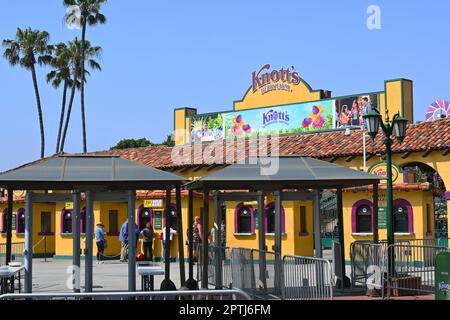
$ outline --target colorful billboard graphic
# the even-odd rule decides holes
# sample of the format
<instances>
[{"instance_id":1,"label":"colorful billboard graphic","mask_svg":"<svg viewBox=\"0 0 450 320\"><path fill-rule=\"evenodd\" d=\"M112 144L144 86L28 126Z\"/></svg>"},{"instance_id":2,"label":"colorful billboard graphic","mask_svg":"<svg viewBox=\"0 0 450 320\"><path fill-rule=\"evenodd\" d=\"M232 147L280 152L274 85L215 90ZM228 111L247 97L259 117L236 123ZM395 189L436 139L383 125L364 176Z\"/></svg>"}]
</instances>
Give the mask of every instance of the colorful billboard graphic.
<instances>
[{"instance_id":1,"label":"colorful billboard graphic","mask_svg":"<svg viewBox=\"0 0 450 320\"><path fill-rule=\"evenodd\" d=\"M223 122L225 129L225 139L231 139L245 137L255 137L261 135L300 133L333 129L335 121L334 116L334 112L335 100L324 100L319 102L304 103L247 110L243 110L238 112L232 112L223 114Z\"/></svg>"},{"instance_id":2,"label":"colorful billboard graphic","mask_svg":"<svg viewBox=\"0 0 450 320\"><path fill-rule=\"evenodd\" d=\"M191 143L212 141L224 139L223 128L223 123L222 114L218 113L203 115L194 116L190 118L191 127L190 134L191 139Z\"/></svg>"},{"instance_id":3,"label":"colorful billboard graphic","mask_svg":"<svg viewBox=\"0 0 450 320\"><path fill-rule=\"evenodd\" d=\"M335 100L335 120L336 118L335 128L341 128L349 126L363 126L363 116L367 113L373 108L378 110L378 98L377 94L371 94L369 95L365 95L349 97L337 100Z\"/></svg>"}]
</instances>

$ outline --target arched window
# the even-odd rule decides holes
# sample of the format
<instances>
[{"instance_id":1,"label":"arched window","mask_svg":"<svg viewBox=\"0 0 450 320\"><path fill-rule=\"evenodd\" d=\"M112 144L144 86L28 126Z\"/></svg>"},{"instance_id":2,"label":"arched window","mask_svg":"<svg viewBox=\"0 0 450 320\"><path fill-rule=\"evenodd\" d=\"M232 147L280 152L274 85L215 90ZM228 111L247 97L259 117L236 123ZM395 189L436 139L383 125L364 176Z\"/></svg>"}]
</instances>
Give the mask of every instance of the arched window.
<instances>
[{"instance_id":1,"label":"arched window","mask_svg":"<svg viewBox=\"0 0 450 320\"><path fill-rule=\"evenodd\" d=\"M139 229L142 230L143 230L148 222L152 223L153 215L153 211L151 208L147 208L147 207L142 206L139 208L138 215L138 221Z\"/></svg>"},{"instance_id":2,"label":"arched window","mask_svg":"<svg viewBox=\"0 0 450 320\"><path fill-rule=\"evenodd\" d=\"M373 204L368 200L363 199L358 201L353 205L352 210L352 233L373 233Z\"/></svg>"},{"instance_id":3,"label":"arched window","mask_svg":"<svg viewBox=\"0 0 450 320\"><path fill-rule=\"evenodd\" d=\"M71 234L72 232L72 210L69 210L63 209L61 219L61 233L66 234Z\"/></svg>"},{"instance_id":4,"label":"arched window","mask_svg":"<svg viewBox=\"0 0 450 320\"><path fill-rule=\"evenodd\" d=\"M7 209L4 209L2 213L2 226L1 233L5 233L8 231L6 230L7 224Z\"/></svg>"},{"instance_id":5,"label":"arched window","mask_svg":"<svg viewBox=\"0 0 450 320\"><path fill-rule=\"evenodd\" d=\"M18 210L17 214L16 233L21 234L25 233L25 209L22 208Z\"/></svg>"},{"instance_id":6,"label":"arched window","mask_svg":"<svg viewBox=\"0 0 450 320\"><path fill-rule=\"evenodd\" d=\"M254 233L254 211L252 207L250 206L245 205L242 203L236 207L235 212L235 232L239 234L250 234Z\"/></svg>"},{"instance_id":7,"label":"arched window","mask_svg":"<svg viewBox=\"0 0 450 320\"><path fill-rule=\"evenodd\" d=\"M274 234L275 232L275 203L270 203L270 204L266 206L265 213L265 227L266 233L270 234ZM282 221L281 225L282 233L285 233L285 213L283 205L281 208L281 217Z\"/></svg>"},{"instance_id":8,"label":"arched window","mask_svg":"<svg viewBox=\"0 0 450 320\"><path fill-rule=\"evenodd\" d=\"M401 199L396 199L393 204L394 226L394 232L399 233L414 233L413 226L413 213L411 204L407 200Z\"/></svg>"},{"instance_id":9,"label":"arched window","mask_svg":"<svg viewBox=\"0 0 450 320\"><path fill-rule=\"evenodd\" d=\"M170 213L170 226L172 229L177 230L178 226L178 216L177 212L176 207L175 205L171 205L170 208L169 215Z\"/></svg>"}]
</instances>

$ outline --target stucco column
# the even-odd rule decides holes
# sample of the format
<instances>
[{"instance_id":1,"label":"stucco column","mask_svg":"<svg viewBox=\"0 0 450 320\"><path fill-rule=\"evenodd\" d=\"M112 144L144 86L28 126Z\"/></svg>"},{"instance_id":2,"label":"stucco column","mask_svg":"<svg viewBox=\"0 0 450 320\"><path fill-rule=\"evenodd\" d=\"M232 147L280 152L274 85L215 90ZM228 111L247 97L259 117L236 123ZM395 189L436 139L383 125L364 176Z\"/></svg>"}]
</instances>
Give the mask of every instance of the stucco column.
<instances>
[{"instance_id":1,"label":"stucco column","mask_svg":"<svg viewBox=\"0 0 450 320\"><path fill-rule=\"evenodd\" d=\"M33 247L33 236L32 232L33 220L33 193L29 191L26 192L25 225L25 255L24 259L25 273L25 293L32 293L32 269Z\"/></svg>"},{"instance_id":2,"label":"stucco column","mask_svg":"<svg viewBox=\"0 0 450 320\"><path fill-rule=\"evenodd\" d=\"M135 203L136 199L136 195L135 191L128 191L128 291L132 292L136 291L136 224Z\"/></svg>"}]
</instances>

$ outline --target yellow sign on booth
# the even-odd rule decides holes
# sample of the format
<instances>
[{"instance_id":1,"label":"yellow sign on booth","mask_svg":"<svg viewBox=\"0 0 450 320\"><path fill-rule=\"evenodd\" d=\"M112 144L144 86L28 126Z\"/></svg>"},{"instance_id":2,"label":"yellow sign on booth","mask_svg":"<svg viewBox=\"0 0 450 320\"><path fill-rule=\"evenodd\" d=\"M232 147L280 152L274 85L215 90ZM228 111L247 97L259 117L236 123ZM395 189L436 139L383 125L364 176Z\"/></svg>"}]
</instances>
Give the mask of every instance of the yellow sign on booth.
<instances>
[{"instance_id":1,"label":"yellow sign on booth","mask_svg":"<svg viewBox=\"0 0 450 320\"><path fill-rule=\"evenodd\" d=\"M144 207L150 208L154 207L159 208L163 207L163 200L161 199L152 199L150 200L144 200Z\"/></svg>"},{"instance_id":2,"label":"yellow sign on booth","mask_svg":"<svg viewBox=\"0 0 450 320\"><path fill-rule=\"evenodd\" d=\"M65 205L65 209L68 210L72 210L73 208L73 202L66 202Z\"/></svg>"}]
</instances>

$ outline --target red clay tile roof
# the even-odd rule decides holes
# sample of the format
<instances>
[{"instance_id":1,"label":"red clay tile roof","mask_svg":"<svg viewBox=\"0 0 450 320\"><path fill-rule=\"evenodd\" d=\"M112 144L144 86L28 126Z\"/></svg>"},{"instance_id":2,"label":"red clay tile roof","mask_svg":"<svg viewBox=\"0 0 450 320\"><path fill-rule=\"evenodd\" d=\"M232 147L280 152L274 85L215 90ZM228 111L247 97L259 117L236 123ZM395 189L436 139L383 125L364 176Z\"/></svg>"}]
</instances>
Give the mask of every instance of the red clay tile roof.
<instances>
[{"instance_id":1,"label":"red clay tile roof","mask_svg":"<svg viewBox=\"0 0 450 320\"><path fill-rule=\"evenodd\" d=\"M302 134L293 134L280 136L280 155L297 155L323 159L337 157L357 156L362 155L362 137L361 130L352 130L351 136L346 136L344 130L320 133ZM406 138L401 145L395 140L392 148L394 153L435 151L450 149L450 118L430 122L425 122L409 125ZM175 147L175 149L164 146L151 146L153 147L120 150L114 151L112 153L125 158L146 165L162 169L166 169L182 167L182 165L175 163L171 160L172 151L181 152L180 150L183 146ZM383 136L380 132L374 144L368 136L366 142L366 150L367 154L375 155L379 151L384 152L385 148L383 144ZM237 155L238 160L245 159L248 155L248 142L246 145L246 153ZM191 160L192 165L204 164L194 160L192 151ZM227 147L225 142L223 142L224 155L227 149L231 151L232 146ZM212 143L204 143L202 148L207 148ZM207 163L214 163L212 157ZM111 153L105 150L103 153Z\"/></svg>"}]
</instances>

